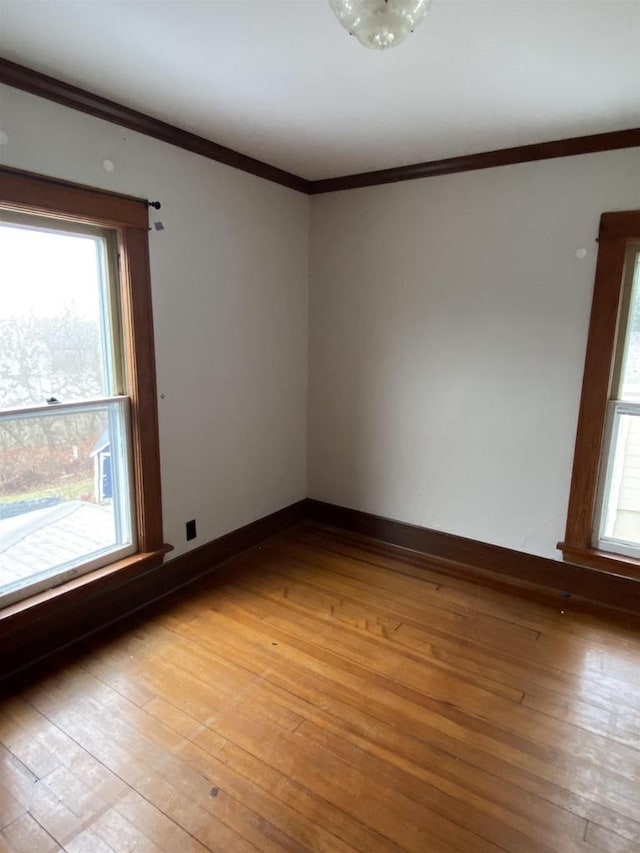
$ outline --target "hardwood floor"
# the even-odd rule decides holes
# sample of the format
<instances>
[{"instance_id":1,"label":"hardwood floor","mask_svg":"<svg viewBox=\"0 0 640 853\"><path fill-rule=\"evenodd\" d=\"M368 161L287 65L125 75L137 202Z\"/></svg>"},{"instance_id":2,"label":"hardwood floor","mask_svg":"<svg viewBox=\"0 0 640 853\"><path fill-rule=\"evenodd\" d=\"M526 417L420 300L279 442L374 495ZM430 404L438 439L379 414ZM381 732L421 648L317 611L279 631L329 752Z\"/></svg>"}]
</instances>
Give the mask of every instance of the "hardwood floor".
<instances>
[{"instance_id":1,"label":"hardwood floor","mask_svg":"<svg viewBox=\"0 0 640 853\"><path fill-rule=\"evenodd\" d=\"M545 607L439 574L422 557L307 523L239 557L211 576L68 653L16 687L0 706L0 851L92 853L223 851L367 851L570 853L577 851L640 851L640 629Z\"/></svg>"}]
</instances>

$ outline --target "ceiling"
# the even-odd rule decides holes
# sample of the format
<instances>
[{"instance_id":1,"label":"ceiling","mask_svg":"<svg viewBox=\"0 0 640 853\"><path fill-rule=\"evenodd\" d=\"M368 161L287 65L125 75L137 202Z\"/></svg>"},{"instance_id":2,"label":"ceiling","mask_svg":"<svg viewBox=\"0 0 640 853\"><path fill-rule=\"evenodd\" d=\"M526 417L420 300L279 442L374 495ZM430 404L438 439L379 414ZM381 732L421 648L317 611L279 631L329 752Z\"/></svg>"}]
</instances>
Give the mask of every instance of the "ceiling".
<instances>
[{"instance_id":1,"label":"ceiling","mask_svg":"<svg viewBox=\"0 0 640 853\"><path fill-rule=\"evenodd\" d=\"M342 29L324 0L101 0L0 0L0 52L4 57L83 88L308 179L319 179L549 140L640 126L640 3L635 0L434 0L429 15L403 45L385 52L367 51Z\"/></svg>"}]
</instances>

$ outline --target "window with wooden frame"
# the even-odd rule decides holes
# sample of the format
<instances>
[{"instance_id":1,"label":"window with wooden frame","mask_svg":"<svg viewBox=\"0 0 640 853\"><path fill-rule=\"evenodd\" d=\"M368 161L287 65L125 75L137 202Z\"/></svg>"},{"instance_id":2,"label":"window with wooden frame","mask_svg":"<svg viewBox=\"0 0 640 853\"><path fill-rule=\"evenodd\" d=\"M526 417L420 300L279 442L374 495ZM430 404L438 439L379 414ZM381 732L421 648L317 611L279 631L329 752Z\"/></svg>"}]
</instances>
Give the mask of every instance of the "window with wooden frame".
<instances>
[{"instance_id":1,"label":"window with wooden frame","mask_svg":"<svg viewBox=\"0 0 640 853\"><path fill-rule=\"evenodd\" d=\"M600 224L598 256L577 433L565 540L558 545L567 561L596 568L640 577L640 211L603 213Z\"/></svg>"},{"instance_id":2,"label":"window with wooden frame","mask_svg":"<svg viewBox=\"0 0 640 853\"><path fill-rule=\"evenodd\" d=\"M40 604L97 582L102 588L160 564L168 548L163 544L155 368L148 247L148 202L27 174L0 170L0 241L2 245L2 282L0 372L0 618Z\"/></svg>"}]
</instances>

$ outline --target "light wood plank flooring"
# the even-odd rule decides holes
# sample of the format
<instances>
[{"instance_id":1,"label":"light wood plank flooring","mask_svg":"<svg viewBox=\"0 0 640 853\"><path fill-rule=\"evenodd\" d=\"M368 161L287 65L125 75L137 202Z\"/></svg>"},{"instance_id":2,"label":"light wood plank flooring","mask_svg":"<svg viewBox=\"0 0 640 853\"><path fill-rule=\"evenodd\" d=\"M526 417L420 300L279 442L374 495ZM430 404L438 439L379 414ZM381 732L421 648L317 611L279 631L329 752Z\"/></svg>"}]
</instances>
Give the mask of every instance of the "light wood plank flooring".
<instances>
[{"instance_id":1,"label":"light wood plank flooring","mask_svg":"<svg viewBox=\"0 0 640 853\"><path fill-rule=\"evenodd\" d=\"M640 633L637 629L545 607L440 574L424 558L306 523L231 562L213 575L68 654L63 661L25 682L0 707L0 850L83 853L243 851L367 851L570 853L577 851L640 851Z\"/></svg>"}]
</instances>

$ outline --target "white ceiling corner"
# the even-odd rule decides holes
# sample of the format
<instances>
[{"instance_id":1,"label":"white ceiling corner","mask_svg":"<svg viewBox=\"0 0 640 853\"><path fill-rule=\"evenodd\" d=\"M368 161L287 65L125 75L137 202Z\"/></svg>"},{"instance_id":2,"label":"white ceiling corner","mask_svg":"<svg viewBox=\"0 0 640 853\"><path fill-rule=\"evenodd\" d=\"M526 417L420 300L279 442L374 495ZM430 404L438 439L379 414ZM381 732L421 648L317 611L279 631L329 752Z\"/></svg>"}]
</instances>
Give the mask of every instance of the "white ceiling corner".
<instances>
[{"instance_id":1,"label":"white ceiling corner","mask_svg":"<svg viewBox=\"0 0 640 853\"><path fill-rule=\"evenodd\" d=\"M323 0L0 0L0 53L5 57L98 94L311 180L555 139L640 126L640 3L635 0L434 0L431 10L414 34L399 47L382 53L364 49L342 29Z\"/></svg>"}]
</instances>

